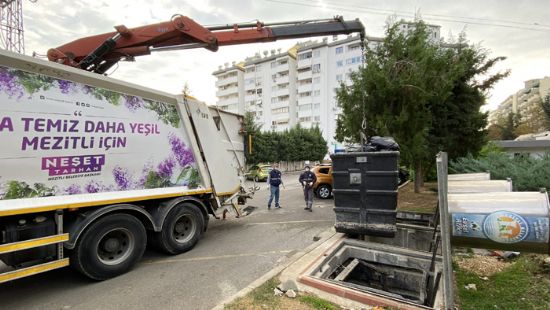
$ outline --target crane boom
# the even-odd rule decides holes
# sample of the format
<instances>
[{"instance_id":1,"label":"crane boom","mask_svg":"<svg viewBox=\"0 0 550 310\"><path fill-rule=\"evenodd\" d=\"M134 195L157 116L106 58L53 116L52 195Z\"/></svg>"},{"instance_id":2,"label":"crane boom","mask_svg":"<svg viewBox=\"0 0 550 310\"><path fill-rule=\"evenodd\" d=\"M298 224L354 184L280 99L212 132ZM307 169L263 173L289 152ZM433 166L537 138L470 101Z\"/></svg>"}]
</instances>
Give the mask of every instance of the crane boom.
<instances>
[{"instance_id":1,"label":"crane boom","mask_svg":"<svg viewBox=\"0 0 550 310\"><path fill-rule=\"evenodd\" d=\"M205 48L212 51L217 51L220 46L276 41L276 40L328 35L359 33L364 37L364 27L358 19L346 21L340 16L331 19L296 21L265 24L260 22L206 27L199 24L190 18L182 15L174 15L170 21L129 29L122 25L115 27L116 31L82 38L49 50L47 54L49 60L101 74L121 60L133 60L137 56L147 55L157 51L176 50L196 48Z\"/></svg>"}]
</instances>

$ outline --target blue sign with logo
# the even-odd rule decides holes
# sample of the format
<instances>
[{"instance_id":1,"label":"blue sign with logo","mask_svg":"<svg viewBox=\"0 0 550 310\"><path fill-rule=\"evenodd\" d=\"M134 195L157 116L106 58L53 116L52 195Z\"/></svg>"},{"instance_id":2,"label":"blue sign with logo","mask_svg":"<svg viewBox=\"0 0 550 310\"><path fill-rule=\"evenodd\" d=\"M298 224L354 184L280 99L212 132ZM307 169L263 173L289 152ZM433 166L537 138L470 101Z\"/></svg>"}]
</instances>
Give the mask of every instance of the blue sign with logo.
<instances>
[{"instance_id":1,"label":"blue sign with logo","mask_svg":"<svg viewBox=\"0 0 550 310\"><path fill-rule=\"evenodd\" d=\"M503 210L494 212L490 214L479 214L457 213L452 213L452 235L459 237L468 237L489 239L495 242L511 244L523 241L547 243L549 239L549 219L545 217L529 216L522 216L513 212Z\"/></svg>"}]
</instances>

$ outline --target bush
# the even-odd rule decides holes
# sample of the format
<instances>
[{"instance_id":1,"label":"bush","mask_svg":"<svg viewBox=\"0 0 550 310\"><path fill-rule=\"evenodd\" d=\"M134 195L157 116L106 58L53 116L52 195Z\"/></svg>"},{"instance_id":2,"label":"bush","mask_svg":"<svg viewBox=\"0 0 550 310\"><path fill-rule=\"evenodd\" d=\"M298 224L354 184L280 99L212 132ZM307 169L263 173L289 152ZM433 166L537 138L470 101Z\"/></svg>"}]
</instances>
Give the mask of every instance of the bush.
<instances>
[{"instance_id":1,"label":"bush","mask_svg":"<svg viewBox=\"0 0 550 310\"><path fill-rule=\"evenodd\" d=\"M484 172L489 171L491 175L491 179L502 179L511 178L515 191L537 191L541 188L550 188L550 152L539 158L535 158L528 156L523 156L511 157L508 153L498 152L489 152L484 156L476 158L470 155L458 159L450 162L449 169L449 173L465 173Z\"/></svg>"},{"instance_id":2,"label":"bush","mask_svg":"<svg viewBox=\"0 0 550 310\"><path fill-rule=\"evenodd\" d=\"M284 132L276 132L272 131L266 132L262 132L259 126L255 125L253 117L250 113L246 113L244 121L244 127L247 133L245 141L246 147L246 160L247 164L253 164L284 161L300 161L307 160L318 161L322 160L328 150L327 143L318 127L310 128L303 128L298 125ZM252 148L248 145L249 137L251 137L252 143Z\"/></svg>"}]
</instances>

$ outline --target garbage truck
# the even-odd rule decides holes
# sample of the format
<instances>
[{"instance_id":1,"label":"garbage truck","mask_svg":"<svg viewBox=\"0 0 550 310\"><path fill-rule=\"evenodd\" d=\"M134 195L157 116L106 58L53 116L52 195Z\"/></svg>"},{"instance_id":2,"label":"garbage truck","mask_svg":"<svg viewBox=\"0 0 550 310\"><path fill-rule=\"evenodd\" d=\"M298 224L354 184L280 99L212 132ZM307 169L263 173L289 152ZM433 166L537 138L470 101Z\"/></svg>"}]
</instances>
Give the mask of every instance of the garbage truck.
<instances>
[{"instance_id":1,"label":"garbage truck","mask_svg":"<svg viewBox=\"0 0 550 310\"><path fill-rule=\"evenodd\" d=\"M242 116L225 112L185 95L173 95L104 76L105 71L120 60L129 60L152 51L204 47L215 51L219 45L240 44L309 36L363 32L363 27L358 20L348 22L340 18L323 20L268 24L238 24L206 28L186 17L177 15L169 22L129 29L118 25L114 33L83 38L49 51L49 61L0 50L0 283L64 267L70 265L91 279L105 280L127 272L139 261L148 245L170 254L178 254L192 249L206 231L210 217L219 218L228 211L240 215L240 208L252 194L243 186L244 146Z\"/></svg>"}]
</instances>

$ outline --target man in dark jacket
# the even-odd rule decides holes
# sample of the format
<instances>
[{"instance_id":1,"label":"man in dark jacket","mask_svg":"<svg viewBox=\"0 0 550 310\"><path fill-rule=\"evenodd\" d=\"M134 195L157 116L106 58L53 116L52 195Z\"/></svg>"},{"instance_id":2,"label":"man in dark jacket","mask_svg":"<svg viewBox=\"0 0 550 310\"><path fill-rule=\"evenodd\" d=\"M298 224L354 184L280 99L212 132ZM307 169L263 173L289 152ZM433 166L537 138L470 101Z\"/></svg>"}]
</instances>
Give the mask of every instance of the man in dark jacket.
<instances>
[{"instance_id":1,"label":"man in dark jacket","mask_svg":"<svg viewBox=\"0 0 550 310\"><path fill-rule=\"evenodd\" d=\"M277 169L278 165L276 163L272 165L272 169L269 173L267 183L268 181L270 192L270 197L268 203L268 210L270 210L273 199L275 199L275 208L281 208L279 202L279 195L280 191L279 187L282 183L284 187L284 185L282 181L282 176L281 172Z\"/></svg>"},{"instance_id":2,"label":"man in dark jacket","mask_svg":"<svg viewBox=\"0 0 550 310\"><path fill-rule=\"evenodd\" d=\"M315 174L314 173L310 171L310 167L311 166L307 165L304 172L300 175L299 180L303 188L304 192L304 196L306 204L305 210L312 212L313 194L313 186L315 183L317 179Z\"/></svg>"}]
</instances>

